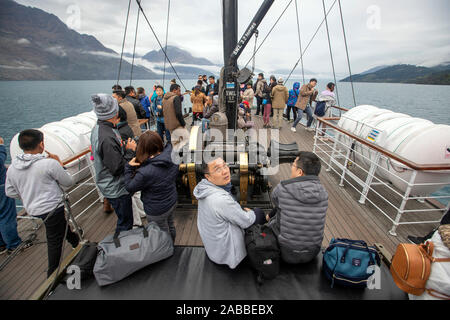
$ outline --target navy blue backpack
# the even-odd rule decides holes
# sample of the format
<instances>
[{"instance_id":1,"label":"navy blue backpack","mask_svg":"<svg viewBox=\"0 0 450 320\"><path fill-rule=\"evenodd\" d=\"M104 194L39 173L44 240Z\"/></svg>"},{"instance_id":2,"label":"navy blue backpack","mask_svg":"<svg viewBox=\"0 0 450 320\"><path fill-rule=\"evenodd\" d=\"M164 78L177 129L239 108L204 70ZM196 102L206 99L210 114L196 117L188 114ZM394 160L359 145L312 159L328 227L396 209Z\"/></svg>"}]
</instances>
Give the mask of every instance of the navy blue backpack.
<instances>
[{"instance_id":1,"label":"navy blue backpack","mask_svg":"<svg viewBox=\"0 0 450 320\"><path fill-rule=\"evenodd\" d=\"M336 239L333 238L330 242L329 246L325 251L323 255L323 263L322 268L325 275L331 282L332 287L336 284L348 287L365 288L368 280L375 272L375 268L369 274L368 267L372 265L380 266L380 258L377 250L373 247L367 245L363 240L353 240L340 238Z\"/></svg>"},{"instance_id":2,"label":"navy blue backpack","mask_svg":"<svg viewBox=\"0 0 450 320\"><path fill-rule=\"evenodd\" d=\"M319 117L323 117L325 115L326 109L326 102L324 101L317 101L315 109L314 114Z\"/></svg>"}]
</instances>

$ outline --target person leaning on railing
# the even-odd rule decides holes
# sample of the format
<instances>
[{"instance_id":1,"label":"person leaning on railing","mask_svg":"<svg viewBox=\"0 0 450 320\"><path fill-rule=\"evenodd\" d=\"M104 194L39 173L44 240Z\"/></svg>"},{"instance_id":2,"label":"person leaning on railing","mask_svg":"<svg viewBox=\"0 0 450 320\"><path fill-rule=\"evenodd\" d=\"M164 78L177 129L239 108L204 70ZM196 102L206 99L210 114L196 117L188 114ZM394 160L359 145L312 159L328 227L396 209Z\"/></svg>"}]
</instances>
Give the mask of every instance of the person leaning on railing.
<instances>
[{"instance_id":1,"label":"person leaning on railing","mask_svg":"<svg viewBox=\"0 0 450 320\"><path fill-rule=\"evenodd\" d=\"M48 277L56 270L59 264L67 223L64 212L63 192L61 187L68 188L73 186L74 182L72 176L66 172L61 161L57 155L52 154L47 151L47 157L42 154L45 151L44 146L44 136L41 131L33 129L29 129L21 132L18 138L20 148L25 152L16 156L7 172L6 186L6 194L8 197L21 199L26 212L30 215L44 220L46 230L48 254L48 269L47 273ZM66 238L73 248L77 247L79 240L78 235L73 232L68 227Z\"/></svg>"}]
</instances>

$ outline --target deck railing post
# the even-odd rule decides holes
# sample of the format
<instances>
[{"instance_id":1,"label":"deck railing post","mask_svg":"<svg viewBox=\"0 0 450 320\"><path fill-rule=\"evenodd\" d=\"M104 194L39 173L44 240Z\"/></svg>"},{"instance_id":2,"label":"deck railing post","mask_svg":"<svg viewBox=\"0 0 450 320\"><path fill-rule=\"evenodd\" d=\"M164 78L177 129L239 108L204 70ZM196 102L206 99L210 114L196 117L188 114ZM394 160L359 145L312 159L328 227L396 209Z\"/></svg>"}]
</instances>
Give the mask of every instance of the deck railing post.
<instances>
[{"instance_id":1,"label":"deck railing post","mask_svg":"<svg viewBox=\"0 0 450 320\"><path fill-rule=\"evenodd\" d=\"M342 172L340 181L339 186L343 187L344 186L344 182L346 171L347 173L347 167L352 149L353 148L349 147L346 154L344 163ZM352 146L354 142L353 140L352 144Z\"/></svg>"},{"instance_id":2,"label":"deck railing post","mask_svg":"<svg viewBox=\"0 0 450 320\"><path fill-rule=\"evenodd\" d=\"M325 170L328 172L332 171L331 170L331 166L332 160L335 155L338 143L339 136L340 136L338 132L338 135L334 137L333 149L332 150L328 164L328 168Z\"/></svg>"},{"instance_id":3,"label":"deck railing post","mask_svg":"<svg viewBox=\"0 0 450 320\"><path fill-rule=\"evenodd\" d=\"M99 196L100 203L101 202L103 202L104 197L102 193L100 191L96 183L95 177L95 173L94 164L90 157L90 153L89 153L85 155L86 161L89 167L90 172L96 189Z\"/></svg>"},{"instance_id":4,"label":"deck railing post","mask_svg":"<svg viewBox=\"0 0 450 320\"><path fill-rule=\"evenodd\" d=\"M371 164L366 180L364 184L363 191L362 191L360 199L359 198L359 203L364 204L371 186L375 172L376 171L381 154L378 152L375 153L375 158L371 163Z\"/></svg>"},{"instance_id":5,"label":"deck railing post","mask_svg":"<svg viewBox=\"0 0 450 320\"><path fill-rule=\"evenodd\" d=\"M399 224L401 217L403 213L411 191L413 185L417 174L417 170L413 170L410 180L408 183L408 187L406 188L405 193L403 197L402 202L398 210L397 211L397 215L390 231L388 232L393 236L397 236L396 230Z\"/></svg>"}]
</instances>

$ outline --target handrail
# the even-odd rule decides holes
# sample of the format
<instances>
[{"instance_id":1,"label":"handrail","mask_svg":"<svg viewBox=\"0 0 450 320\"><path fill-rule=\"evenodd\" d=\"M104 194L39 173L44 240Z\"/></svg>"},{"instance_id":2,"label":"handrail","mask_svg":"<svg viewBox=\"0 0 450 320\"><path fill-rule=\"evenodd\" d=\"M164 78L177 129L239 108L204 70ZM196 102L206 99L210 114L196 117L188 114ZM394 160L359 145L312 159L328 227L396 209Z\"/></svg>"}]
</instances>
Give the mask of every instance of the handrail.
<instances>
[{"instance_id":1,"label":"handrail","mask_svg":"<svg viewBox=\"0 0 450 320\"><path fill-rule=\"evenodd\" d=\"M65 165L78 159L87 154L91 152L89 148L85 148L87 149L83 149L81 152L74 155L62 161L63 163L63 165Z\"/></svg>"},{"instance_id":2,"label":"handrail","mask_svg":"<svg viewBox=\"0 0 450 320\"><path fill-rule=\"evenodd\" d=\"M346 130L339 127L328 121L329 120L336 120L333 118L317 118L317 120L334 129L342 133L363 144L393 159L415 170L422 171L429 170L427 171L450 170L450 164L418 164L407 159L401 156L397 155L386 149L377 145L369 143L362 138Z\"/></svg>"},{"instance_id":3,"label":"handrail","mask_svg":"<svg viewBox=\"0 0 450 320\"><path fill-rule=\"evenodd\" d=\"M346 112L350 110L349 109L342 107L336 106L332 106L332 107Z\"/></svg>"}]
</instances>

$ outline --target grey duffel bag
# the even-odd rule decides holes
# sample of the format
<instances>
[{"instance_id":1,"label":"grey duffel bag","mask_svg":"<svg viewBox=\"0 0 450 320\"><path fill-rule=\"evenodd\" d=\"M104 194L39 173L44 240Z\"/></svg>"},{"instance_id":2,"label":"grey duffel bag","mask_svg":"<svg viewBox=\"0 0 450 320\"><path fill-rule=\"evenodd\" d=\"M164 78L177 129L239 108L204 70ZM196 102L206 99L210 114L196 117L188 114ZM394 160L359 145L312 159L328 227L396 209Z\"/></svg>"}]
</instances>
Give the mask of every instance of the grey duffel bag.
<instances>
[{"instance_id":1,"label":"grey duffel bag","mask_svg":"<svg viewBox=\"0 0 450 320\"><path fill-rule=\"evenodd\" d=\"M172 256L174 250L172 238L167 232L161 231L159 227L154 223L150 223L145 227L141 227L107 236L105 239L98 244L98 248L99 252L95 264L93 272L98 285L102 286L114 283L123 279L136 271L149 265Z\"/></svg>"}]
</instances>

